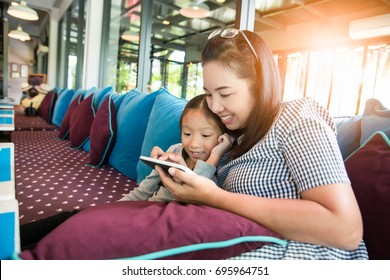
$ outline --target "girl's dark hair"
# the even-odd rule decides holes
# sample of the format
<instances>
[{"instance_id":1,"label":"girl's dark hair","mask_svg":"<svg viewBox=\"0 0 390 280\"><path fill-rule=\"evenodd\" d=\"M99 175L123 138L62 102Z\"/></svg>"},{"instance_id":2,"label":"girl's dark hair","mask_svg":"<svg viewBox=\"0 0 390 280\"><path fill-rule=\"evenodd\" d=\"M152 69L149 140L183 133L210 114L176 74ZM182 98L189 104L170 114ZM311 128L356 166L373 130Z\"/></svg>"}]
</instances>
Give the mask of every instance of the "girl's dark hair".
<instances>
[{"instance_id":1,"label":"girl's dark hair","mask_svg":"<svg viewBox=\"0 0 390 280\"><path fill-rule=\"evenodd\" d=\"M39 93L35 88L31 88L30 90L29 88L28 94L30 98L32 98L38 95Z\"/></svg>"},{"instance_id":2,"label":"girl's dark hair","mask_svg":"<svg viewBox=\"0 0 390 280\"><path fill-rule=\"evenodd\" d=\"M206 97L205 93L200 95L196 96L190 100L189 100L184 109L181 115L180 122L180 128L182 127L182 123L184 115L190 110L197 109L201 109L204 114L205 114L206 118L209 122L211 121L218 126L222 133L229 133L229 131L218 116L213 113L209 108L206 101Z\"/></svg>"},{"instance_id":3,"label":"girl's dark hair","mask_svg":"<svg viewBox=\"0 0 390 280\"><path fill-rule=\"evenodd\" d=\"M230 154L232 158L236 158L247 152L250 149L268 132L278 112L281 101L281 84L279 72L271 51L262 39L255 33L248 31L243 31L251 43L259 59L258 62L243 35L239 34L234 37L229 39L216 36L206 42L202 52L202 64L204 65L211 61L216 61L228 69L233 71L240 79L246 79L249 83L249 88L254 97L255 101L247 126L242 130L235 132L244 137L239 145L235 145L232 149Z\"/></svg>"}]
</instances>

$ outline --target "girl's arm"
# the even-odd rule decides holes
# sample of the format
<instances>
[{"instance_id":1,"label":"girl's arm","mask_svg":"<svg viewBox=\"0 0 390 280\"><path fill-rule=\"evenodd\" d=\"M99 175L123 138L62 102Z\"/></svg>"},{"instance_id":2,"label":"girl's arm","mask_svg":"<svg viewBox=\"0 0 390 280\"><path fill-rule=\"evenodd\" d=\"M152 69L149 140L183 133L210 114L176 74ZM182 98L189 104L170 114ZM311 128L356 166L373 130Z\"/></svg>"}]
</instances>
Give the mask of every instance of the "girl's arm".
<instances>
[{"instance_id":1,"label":"girl's arm","mask_svg":"<svg viewBox=\"0 0 390 280\"><path fill-rule=\"evenodd\" d=\"M145 179L140 182L139 186L134 189L127 194L122 197L119 201L145 201L149 199L160 187L161 180L159 175L154 169Z\"/></svg>"}]
</instances>

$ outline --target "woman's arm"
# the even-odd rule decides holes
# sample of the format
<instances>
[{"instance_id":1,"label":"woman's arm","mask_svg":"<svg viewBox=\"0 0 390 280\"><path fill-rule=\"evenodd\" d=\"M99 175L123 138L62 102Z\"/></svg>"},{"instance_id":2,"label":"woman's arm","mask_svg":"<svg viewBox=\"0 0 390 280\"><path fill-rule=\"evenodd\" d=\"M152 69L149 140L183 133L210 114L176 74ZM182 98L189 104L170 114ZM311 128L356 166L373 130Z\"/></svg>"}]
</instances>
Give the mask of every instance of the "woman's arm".
<instances>
[{"instance_id":1,"label":"woman's arm","mask_svg":"<svg viewBox=\"0 0 390 280\"><path fill-rule=\"evenodd\" d=\"M302 193L302 199L298 200L292 199L275 199L258 197L250 195L227 192L219 188L212 181L200 176L191 175L172 168L168 171L173 176L186 183L180 184L175 182L162 170L157 168L163 183L179 201L193 203L204 204L232 212L252 220L280 234L288 239L349 250L355 249L360 244L362 237L362 222L359 209L351 187L347 184L332 184L311 189Z\"/></svg>"}]
</instances>

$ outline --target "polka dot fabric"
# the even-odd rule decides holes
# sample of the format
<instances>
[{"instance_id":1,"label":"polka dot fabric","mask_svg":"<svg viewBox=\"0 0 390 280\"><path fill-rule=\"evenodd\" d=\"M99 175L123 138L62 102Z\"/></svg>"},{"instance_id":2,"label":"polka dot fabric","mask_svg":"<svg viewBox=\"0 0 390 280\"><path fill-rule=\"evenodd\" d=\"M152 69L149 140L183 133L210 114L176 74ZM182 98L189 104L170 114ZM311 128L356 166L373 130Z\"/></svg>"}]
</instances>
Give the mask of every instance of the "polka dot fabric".
<instances>
[{"instance_id":1,"label":"polka dot fabric","mask_svg":"<svg viewBox=\"0 0 390 280\"><path fill-rule=\"evenodd\" d=\"M58 130L58 127L54 125L50 124L47 123L42 117L38 116L27 116L19 114L18 114L16 115L15 116L15 129L16 131L27 130L33 130L31 131L42 130L47 131L54 130Z\"/></svg>"},{"instance_id":2,"label":"polka dot fabric","mask_svg":"<svg viewBox=\"0 0 390 280\"><path fill-rule=\"evenodd\" d=\"M94 168L87 165L89 157L85 151L69 149L69 141L58 140L58 131L15 131L12 135L12 141L15 145L15 169L16 197L19 202L20 225L22 224L50 216L63 211L71 211L75 209L82 209L97 205L113 202L121 198L123 194L127 193L135 187L136 183L126 177L110 166L106 165L99 168Z\"/></svg>"}]
</instances>

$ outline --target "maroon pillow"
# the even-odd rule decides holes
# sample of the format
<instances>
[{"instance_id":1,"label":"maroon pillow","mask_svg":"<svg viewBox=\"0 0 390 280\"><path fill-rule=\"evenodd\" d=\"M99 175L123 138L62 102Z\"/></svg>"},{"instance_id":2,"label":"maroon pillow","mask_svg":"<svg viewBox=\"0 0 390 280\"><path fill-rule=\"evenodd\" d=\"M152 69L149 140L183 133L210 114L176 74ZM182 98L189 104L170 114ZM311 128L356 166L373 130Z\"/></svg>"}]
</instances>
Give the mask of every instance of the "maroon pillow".
<instances>
[{"instance_id":1,"label":"maroon pillow","mask_svg":"<svg viewBox=\"0 0 390 280\"><path fill-rule=\"evenodd\" d=\"M62 140L66 139L69 135L70 125L70 119L72 114L76 108L82 100L83 99L83 95L81 93L79 96L72 101L67 110L63 120L60 127L59 134L59 138Z\"/></svg>"},{"instance_id":2,"label":"maroon pillow","mask_svg":"<svg viewBox=\"0 0 390 280\"><path fill-rule=\"evenodd\" d=\"M370 259L390 259L390 177L390 141L383 132L377 132L362 146L349 157L346 160L345 165L362 214L364 229L364 238Z\"/></svg>"},{"instance_id":3,"label":"maroon pillow","mask_svg":"<svg viewBox=\"0 0 390 280\"><path fill-rule=\"evenodd\" d=\"M50 104L50 103L52 96L52 92L49 92L42 101L42 102L38 110L38 115L42 118L47 121L48 112Z\"/></svg>"},{"instance_id":4,"label":"maroon pillow","mask_svg":"<svg viewBox=\"0 0 390 280\"><path fill-rule=\"evenodd\" d=\"M89 164L98 167L102 165L107 162L110 154L115 143L117 127L116 118L116 112L113 100L112 99L112 95L109 95L103 102L100 106L97 112L91 128L90 135L90 145Z\"/></svg>"},{"instance_id":5,"label":"maroon pillow","mask_svg":"<svg viewBox=\"0 0 390 280\"><path fill-rule=\"evenodd\" d=\"M38 111L38 115L49 123L51 123L51 117L53 113L55 102L57 99L57 95L55 91L49 91L51 92L47 93L40 106Z\"/></svg>"},{"instance_id":6,"label":"maroon pillow","mask_svg":"<svg viewBox=\"0 0 390 280\"><path fill-rule=\"evenodd\" d=\"M90 131L94 118L94 109L92 108L92 104L93 94L87 98L82 101L75 109L73 113L71 114L70 119L70 137L71 147L77 149L82 147L84 143L88 140L90 135Z\"/></svg>"},{"instance_id":7,"label":"maroon pillow","mask_svg":"<svg viewBox=\"0 0 390 280\"><path fill-rule=\"evenodd\" d=\"M90 207L71 217L46 236L38 243L33 252L29 251L24 251L18 256L23 259L111 259L132 257L193 244L206 248L189 250L183 253L164 256L165 259L222 259L232 257L247 251L256 249L269 242L275 242L285 247L285 241L279 239L277 234L250 220L229 212L207 206L184 204L173 202L168 203L141 201L123 201ZM216 249L207 243L221 241L227 243L240 237L249 239L254 237L269 239L265 241L247 242L232 244L223 248Z\"/></svg>"}]
</instances>

